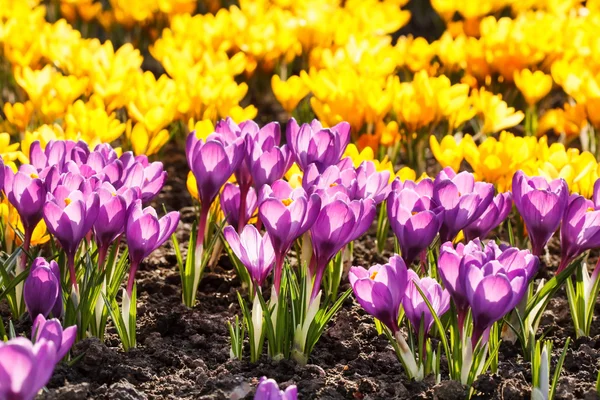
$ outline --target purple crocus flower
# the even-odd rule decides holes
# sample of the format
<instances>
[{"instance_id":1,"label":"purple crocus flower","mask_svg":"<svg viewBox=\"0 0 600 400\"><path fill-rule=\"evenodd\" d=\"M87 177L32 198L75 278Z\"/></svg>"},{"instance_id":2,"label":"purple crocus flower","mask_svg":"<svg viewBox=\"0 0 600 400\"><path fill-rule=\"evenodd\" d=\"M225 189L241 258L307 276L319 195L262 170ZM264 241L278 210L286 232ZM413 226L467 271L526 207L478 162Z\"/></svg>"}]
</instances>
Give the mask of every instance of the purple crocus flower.
<instances>
[{"instance_id":1,"label":"purple crocus flower","mask_svg":"<svg viewBox=\"0 0 600 400\"><path fill-rule=\"evenodd\" d=\"M310 230L313 248L313 256L309 270L314 277L314 284L311 299L316 297L320 289L321 278L328 264L338 251L352 241L356 239L367 231L374 219L376 212L375 202L371 199L359 200L350 200L339 192L333 201L325 201L313 225Z\"/></svg>"},{"instance_id":2,"label":"purple crocus flower","mask_svg":"<svg viewBox=\"0 0 600 400\"><path fill-rule=\"evenodd\" d=\"M141 198L144 203L151 201L161 190L167 178L167 173L164 169L162 162L156 162L148 163L147 157L137 156L135 164L124 173L125 175L123 185L130 188L139 188L141 193Z\"/></svg>"},{"instance_id":3,"label":"purple crocus flower","mask_svg":"<svg viewBox=\"0 0 600 400\"><path fill-rule=\"evenodd\" d=\"M255 190L251 187L247 193L245 204L246 208L245 212L243 214L243 220L239 221L240 215L240 186L230 183L226 183L220 195L220 202L221 208L227 220L228 224L238 229L241 225L242 227L246 225L255 213L257 208L257 195Z\"/></svg>"},{"instance_id":4,"label":"purple crocus flower","mask_svg":"<svg viewBox=\"0 0 600 400\"><path fill-rule=\"evenodd\" d=\"M127 294L131 297L137 269L142 260L147 257L158 248L170 237L177 227L180 217L179 212L174 211L167 214L159 219L155 210L152 206L142 209L142 201L139 199L134 201L130 209L126 224L126 237L131 265L127 287Z\"/></svg>"},{"instance_id":5,"label":"purple crocus flower","mask_svg":"<svg viewBox=\"0 0 600 400\"><path fill-rule=\"evenodd\" d=\"M254 225L246 225L240 234L231 226L224 227L224 236L233 251L241 262L247 269L253 281L257 287L261 287L272 268L275 260L275 255L269 234L265 233L262 237Z\"/></svg>"},{"instance_id":6,"label":"purple crocus flower","mask_svg":"<svg viewBox=\"0 0 600 400\"><path fill-rule=\"evenodd\" d=\"M302 187L293 190L287 181L279 180L270 185L263 186L260 196L259 217L270 236L275 254L275 262L274 285L278 293L284 260L294 241L308 230L314 223L319 213L321 205L321 199L315 194L308 196Z\"/></svg>"},{"instance_id":7,"label":"purple crocus flower","mask_svg":"<svg viewBox=\"0 0 600 400\"><path fill-rule=\"evenodd\" d=\"M137 196L134 190L124 187L122 191L126 195L121 195L110 183L106 182L96 191L99 198L99 204L98 215L93 227L96 241L98 245L98 262L99 268L103 267L108 250L113 243L124 231L128 208Z\"/></svg>"},{"instance_id":8,"label":"purple crocus flower","mask_svg":"<svg viewBox=\"0 0 600 400\"><path fill-rule=\"evenodd\" d=\"M465 244L459 242L454 249L452 242L447 242L441 245L440 250L440 255L438 261L438 271L445 288L447 289L454 303L457 310L459 328L462 332L464 321L468 313L469 304L464 283L466 274L465 261L476 260L482 265L489 261L496 259L502 252L495 242L489 241L485 248L478 238Z\"/></svg>"},{"instance_id":9,"label":"purple crocus flower","mask_svg":"<svg viewBox=\"0 0 600 400\"><path fill-rule=\"evenodd\" d=\"M238 168L243 160L246 146L244 138L237 138L228 145L219 140L218 135L214 134L209 136L206 142L197 138L194 131L188 137L186 144L186 153L188 164L194 175L197 183L197 189L201 204L200 219L198 226L198 235L196 252L201 253L209 210L220 189ZM245 206L240 209L246 210Z\"/></svg>"},{"instance_id":10,"label":"purple crocus flower","mask_svg":"<svg viewBox=\"0 0 600 400\"><path fill-rule=\"evenodd\" d=\"M466 266L465 287L473 318L473 329L472 344L476 345L481 337L485 343L491 326L514 308L524 295L527 285L526 277L523 271L515 275L512 280L508 277L499 261L494 260L487 263L480 268L472 264Z\"/></svg>"},{"instance_id":11,"label":"purple crocus flower","mask_svg":"<svg viewBox=\"0 0 600 400\"><path fill-rule=\"evenodd\" d=\"M480 217L475 220L462 230L467 241L475 240L476 238L485 239L491 231L500 225L505 220L512 209L512 196L511 192L507 192L503 193L500 193L494 197L493 201L489 205Z\"/></svg>"},{"instance_id":12,"label":"purple crocus flower","mask_svg":"<svg viewBox=\"0 0 600 400\"><path fill-rule=\"evenodd\" d=\"M47 202L44 206L44 219L48 229L58 241L67 255L67 260L70 272L70 278L74 287L77 288L75 268L75 255L78 247L83 239L90 231L98 215L99 203L99 199L98 194L93 193L86 199L81 191L77 190L71 191L66 187L61 185L57 187L53 194L48 194Z\"/></svg>"},{"instance_id":13,"label":"purple crocus flower","mask_svg":"<svg viewBox=\"0 0 600 400\"><path fill-rule=\"evenodd\" d=\"M400 306L404 298L408 282L408 273L406 265L400 256L395 255L390 258L388 263L383 265L376 264L367 270L362 267L352 267L349 272L349 280L356 298L360 305L364 308L366 312L379 320L389 328L394 335L399 330L398 323L398 315Z\"/></svg>"},{"instance_id":14,"label":"purple crocus flower","mask_svg":"<svg viewBox=\"0 0 600 400\"><path fill-rule=\"evenodd\" d=\"M392 184L392 189L387 201L387 210L390 226L397 237L403 259L407 265L411 264L421 252L425 250L433 241L438 233L443 220L444 209L436 205L430 197L420 194L408 185L403 186L399 180L395 180ZM428 184L421 184L423 188ZM428 179L429 185L433 183Z\"/></svg>"},{"instance_id":15,"label":"purple crocus flower","mask_svg":"<svg viewBox=\"0 0 600 400\"><path fill-rule=\"evenodd\" d=\"M385 200L389 193L391 188L389 183L390 177L390 172L386 170L379 172L376 169L375 164L371 161L364 161L356 170L356 196L359 198L371 198L378 204Z\"/></svg>"},{"instance_id":16,"label":"purple crocus flower","mask_svg":"<svg viewBox=\"0 0 600 400\"><path fill-rule=\"evenodd\" d=\"M297 400L297 387L293 385L288 386L285 391L279 389L279 387L276 381L272 379L267 379L266 377L262 377L259 382L254 399L255 400Z\"/></svg>"},{"instance_id":17,"label":"purple crocus flower","mask_svg":"<svg viewBox=\"0 0 600 400\"><path fill-rule=\"evenodd\" d=\"M33 262L29 274L24 283L23 293L26 307L32 320L39 315L48 316L51 311L54 317L60 318L62 314L62 295L60 270L58 264L53 260L48 263L43 257L37 257Z\"/></svg>"},{"instance_id":18,"label":"purple crocus flower","mask_svg":"<svg viewBox=\"0 0 600 400\"><path fill-rule=\"evenodd\" d=\"M310 164L304 172L302 180L302 185L308 194L317 193L321 195L326 194L326 198L333 198L336 193L341 192L352 200L364 198L357 195L358 184L356 171L352 165L333 165L328 167L321 173L315 164Z\"/></svg>"},{"instance_id":19,"label":"purple crocus flower","mask_svg":"<svg viewBox=\"0 0 600 400\"><path fill-rule=\"evenodd\" d=\"M446 167L437 175L434 184L434 189L433 198L437 204L444 208L444 220L440 229L440 237L443 242L454 239L459 232L481 216L493 200L494 193L494 189L492 184L481 182L475 182L472 174L466 171L456 174L450 167Z\"/></svg>"},{"instance_id":20,"label":"purple crocus flower","mask_svg":"<svg viewBox=\"0 0 600 400\"><path fill-rule=\"evenodd\" d=\"M271 184L277 180L281 179L289 169L293 162L292 155L287 146L278 147L273 144L273 140L268 140L266 144L267 149L263 149L257 144L251 144L252 150L249 159L249 169L251 173L254 186L258 191L264 184Z\"/></svg>"},{"instance_id":21,"label":"purple crocus flower","mask_svg":"<svg viewBox=\"0 0 600 400\"><path fill-rule=\"evenodd\" d=\"M561 241L561 262L557 270L557 274L567 267L573 260L585 251L595 248L600 247L600 211L595 206L593 202L579 195L574 194L569 198L569 202L562 221L560 233Z\"/></svg>"},{"instance_id":22,"label":"purple crocus flower","mask_svg":"<svg viewBox=\"0 0 600 400\"><path fill-rule=\"evenodd\" d=\"M9 201L16 209L23 225L24 231L24 250L28 251L32 233L36 226L41 220L43 216L43 208L46 201L46 187L43 180L39 178L37 169L30 165L26 164L20 166L19 171L15 174L9 166L3 167L4 177L4 190Z\"/></svg>"},{"instance_id":23,"label":"purple crocus flower","mask_svg":"<svg viewBox=\"0 0 600 400\"><path fill-rule=\"evenodd\" d=\"M426 338L434 322L433 316L417 287L418 286L426 297L439 318L449 309L450 303L450 296L447 290L443 289L435 279L428 277L421 278L412 270L408 270L408 283L403 301L403 307L406 315L417 335L418 335L422 323Z\"/></svg>"},{"instance_id":24,"label":"purple crocus flower","mask_svg":"<svg viewBox=\"0 0 600 400\"><path fill-rule=\"evenodd\" d=\"M33 400L37 394L49 381L57 362L56 348L53 342L46 340L41 340L34 344L29 340L23 337L17 337L6 342L0 341L0 398L14 400Z\"/></svg>"},{"instance_id":25,"label":"purple crocus flower","mask_svg":"<svg viewBox=\"0 0 600 400\"><path fill-rule=\"evenodd\" d=\"M514 174L512 182L513 198L516 207L524 221L532 246L533 254L540 256L544 248L558 227L562 219L568 203L569 192L566 182L562 178L554 180L549 183L544 177L528 177L523 171L519 170Z\"/></svg>"},{"instance_id":26,"label":"purple crocus flower","mask_svg":"<svg viewBox=\"0 0 600 400\"><path fill-rule=\"evenodd\" d=\"M315 163L320 173L323 172L326 168L339 162L350 140L350 125L346 122L341 122L331 128L323 128L320 122L315 119L309 124L304 124L300 127L293 117L288 123L286 132L287 142L290 147L296 162L301 170L305 171L309 164Z\"/></svg>"},{"instance_id":27,"label":"purple crocus flower","mask_svg":"<svg viewBox=\"0 0 600 400\"><path fill-rule=\"evenodd\" d=\"M236 180L240 188L241 198L241 204L238 231L240 231L244 225L241 223L246 195L252 185L258 190L269 179L277 180L281 178L285 172L284 170L279 177L275 176L281 172L274 170L285 166L281 165L268 167L270 166L266 165L275 161L273 157L266 156L264 163L265 170L259 171L260 166L253 163L253 154L256 150L256 157L260 158L260 155L264 152L270 152L275 147L279 145L281 136L280 127L277 122L272 122L261 128L252 120L248 120L237 125L229 116L227 119L219 121L215 128L215 134L222 141L227 144L235 143L239 139L244 140L246 146L243 152L243 159L237 168L234 169ZM253 182L254 175L258 178L260 182ZM277 157L275 149L272 156Z\"/></svg>"},{"instance_id":28,"label":"purple crocus flower","mask_svg":"<svg viewBox=\"0 0 600 400\"><path fill-rule=\"evenodd\" d=\"M40 177L44 178L49 166L57 166L62 173L64 166L71 161L78 165L86 164L90 152L86 143L82 141L77 142L66 140L51 140L46 144L45 149L42 150L40 142L35 140L30 147L30 164L39 171Z\"/></svg>"},{"instance_id":29,"label":"purple crocus flower","mask_svg":"<svg viewBox=\"0 0 600 400\"><path fill-rule=\"evenodd\" d=\"M56 361L58 362L66 356L76 339L77 333L77 326L75 325L65 328L64 330L59 320L55 318L47 320L41 313L35 320L32 327L32 338L36 343L45 340L54 343L56 351Z\"/></svg>"}]
</instances>

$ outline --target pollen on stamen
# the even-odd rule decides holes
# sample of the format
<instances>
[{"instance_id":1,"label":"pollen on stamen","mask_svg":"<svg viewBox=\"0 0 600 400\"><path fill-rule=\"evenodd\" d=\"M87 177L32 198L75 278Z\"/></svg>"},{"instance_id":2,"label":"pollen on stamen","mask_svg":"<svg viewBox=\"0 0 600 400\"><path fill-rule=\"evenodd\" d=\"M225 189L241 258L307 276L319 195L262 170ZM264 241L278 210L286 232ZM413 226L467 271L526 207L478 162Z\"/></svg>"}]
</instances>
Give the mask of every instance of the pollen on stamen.
<instances>
[{"instance_id":1,"label":"pollen on stamen","mask_svg":"<svg viewBox=\"0 0 600 400\"><path fill-rule=\"evenodd\" d=\"M373 280L374 280L378 273L378 271L375 271L371 274L370 279Z\"/></svg>"},{"instance_id":2,"label":"pollen on stamen","mask_svg":"<svg viewBox=\"0 0 600 400\"><path fill-rule=\"evenodd\" d=\"M290 205L291 204L293 200L289 198L282 200L282 202L286 207Z\"/></svg>"},{"instance_id":3,"label":"pollen on stamen","mask_svg":"<svg viewBox=\"0 0 600 400\"><path fill-rule=\"evenodd\" d=\"M65 198L64 203L65 201L65 205L69 205L71 203L71 199L69 198Z\"/></svg>"},{"instance_id":4,"label":"pollen on stamen","mask_svg":"<svg viewBox=\"0 0 600 400\"><path fill-rule=\"evenodd\" d=\"M334 182L335 183L332 183L328 186L333 187L334 187L338 185L338 184Z\"/></svg>"},{"instance_id":5,"label":"pollen on stamen","mask_svg":"<svg viewBox=\"0 0 600 400\"><path fill-rule=\"evenodd\" d=\"M38 174L34 173L31 173L30 176L32 179L36 179L39 178Z\"/></svg>"},{"instance_id":6,"label":"pollen on stamen","mask_svg":"<svg viewBox=\"0 0 600 400\"><path fill-rule=\"evenodd\" d=\"M587 212L591 212L596 210L592 207L588 207L586 211Z\"/></svg>"}]
</instances>

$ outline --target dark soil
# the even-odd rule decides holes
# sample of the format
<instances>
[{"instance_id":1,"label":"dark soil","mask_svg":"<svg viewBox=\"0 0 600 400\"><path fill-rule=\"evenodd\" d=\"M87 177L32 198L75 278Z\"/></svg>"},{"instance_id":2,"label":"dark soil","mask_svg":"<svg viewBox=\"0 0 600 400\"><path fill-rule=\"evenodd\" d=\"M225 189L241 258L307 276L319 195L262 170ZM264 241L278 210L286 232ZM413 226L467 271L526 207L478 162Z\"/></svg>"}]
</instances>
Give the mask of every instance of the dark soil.
<instances>
[{"instance_id":1,"label":"dark soil","mask_svg":"<svg viewBox=\"0 0 600 400\"><path fill-rule=\"evenodd\" d=\"M411 382L407 377L386 338L378 335L371 319L351 297L332 322L315 348L308 365L301 367L290 361L274 362L265 357L255 364L230 359L230 345L226 322L239 313L236 295L240 283L225 256L220 259L218 266L205 272L198 295L198 305L192 310L182 305L179 276L173 248L167 245L147 259L138 273L138 348L123 353L115 329L110 326L104 343L93 337L74 345L72 356L81 358L71 368L64 363L58 366L42 399L235 399L252 398L257 379L264 375L276 380L283 386L297 384L300 399L464 399L468 390L456 382L447 380L447 370L439 385L432 376L421 382ZM600 321L595 319L591 338L576 339L569 348L556 399L596 399L594 385L599 366L600 348ZM502 343L498 374L484 374L475 383L475 399L529 399L531 376L529 363L524 361L518 344ZM156 204L165 203L168 209L182 209L182 222L177 235L181 243L186 243L195 213L185 186L185 157L178 152L168 151L164 159L170 178ZM548 337L554 341L553 365L568 336L575 337L564 292L551 301L542 322L541 331L551 330ZM373 237L368 235L355 245L354 264L367 266L373 263L385 261L390 254L376 255ZM28 334L30 322L25 321L16 323L17 332ZM0 303L0 315L8 317L8 308Z\"/></svg>"}]
</instances>

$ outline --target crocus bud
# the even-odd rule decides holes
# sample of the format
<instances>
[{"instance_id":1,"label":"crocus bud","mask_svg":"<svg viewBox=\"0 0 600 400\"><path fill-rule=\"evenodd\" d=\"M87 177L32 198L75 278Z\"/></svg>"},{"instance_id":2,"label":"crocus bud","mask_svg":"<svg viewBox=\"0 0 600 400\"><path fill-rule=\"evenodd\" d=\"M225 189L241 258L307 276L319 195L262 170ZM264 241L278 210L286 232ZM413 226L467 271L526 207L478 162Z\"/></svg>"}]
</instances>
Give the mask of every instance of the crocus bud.
<instances>
[{"instance_id":1,"label":"crocus bud","mask_svg":"<svg viewBox=\"0 0 600 400\"><path fill-rule=\"evenodd\" d=\"M297 387L293 385L288 386L285 391L279 389L279 387L276 381L272 379L267 379L266 377L262 377L259 382L254 399L255 400L297 400Z\"/></svg>"},{"instance_id":2,"label":"crocus bud","mask_svg":"<svg viewBox=\"0 0 600 400\"><path fill-rule=\"evenodd\" d=\"M0 399L33 400L37 394L49 381L57 362L56 347L52 341L40 340L34 344L29 340L23 337L17 337L6 342L0 341Z\"/></svg>"},{"instance_id":3,"label":"crocus bud","mask_svg":"<svg viewBox=\"0 0 600 400\"><path fill-rule=\"evenodd\" d=\"M58 362L64 358L67 354L75 341L77 333L77 326L75 325L69 327L63 330L63 328L59 320L57 318L46 320L43 315L39 315L35 320L32 327L32 338L36 343L44 340L53 342L56 350L56 361Z\"/></svg>"},{"instance_id":4,"label":"crocus bud","mask_svg":"<svg viewBox=\"0 0 600 400\"><path fill-rule=\"evenodd\" d=\"M449 309L450 303L450 297L448 291L442 288L438 282L429 277L420 278L413 270L408 270L408 284L403 302L405 313L418 336L421 324L423 324L424 332L426 337L434 322L433 316L417 287L419 287L431 305L438 317L440 317Z\"/></svg>"},{"instance_id":5,"label":"crocus bud","mask_svg":"<svg viewBox=\"0 0 600 400\"><path fill-rule=\"evenodd\" d=\"M60 318L62 314L62 293L60 281L60 272L58 264L53 260L48 263L43 257L37 257L34 261L31 267L29 275L26 279L23 290L26 307L32 320L39 315L48 316L51 311L54 317Z\"/></svg>"},{"instance_id":6,"label":"crocus bud","mask_svg":"<svg viewBox=\"0 0 600 400\"><path fill-rule=\"evenodd\" d=\"M559 226L567 206L569 197L569 191L565 180L561 178L549 182L543 177L529 177L520 170L514 174L512 183L513 199L516 207L524 221L532 246L533 254L539 256L550 239Z\"/></svg>"},{"instance_id":7,"label":"crocus bud","mask_svg":"<svg viewBox=\"0 0 600 400\"><path fill-rule=\"evenodd\" d=\"M408 266L416 259L418 255L432 243L438 233L443 220L444 209L437 206L430 197L420 194L406 184L404 188L398 179L392 183L392 190L388 196L387 209L390 226L397 237L403 259ZM431 180L425 180L421 182L429 181L431 184Z\"/></svg>"},{"instance_id":8,"label":"crocus bud","mask_svg":"<svg viewBox=\"0 0 600 400\"><path fill-rule=\"evenodd\" d=\"M244 158L246 144L243 138L239 138L228 144L219 140L218 136L212 135L208 137L206 141L197 138L194 131L188 137L186 145L186 153L188 164L196 179L199 198L204 208L208 209L219 192L220 188L231 176L238 167Z\"/></svg>"},{"instance_id":9,"label":"crocus bud","mask_svg":"<svg viewBox=\"0 0 600 400\"><path fill-rule=\"evenodd\" d=\"M243 214L244 220L240 222L240 207L241 205L240 190L239 186L231 183L226 183L220 195L220 204L223 212L229 225L233 226L237 229L240 225L243 226L247 224L255 213L257 208L257 195L255 189L251 187L248 190L246 197L245 206L246 210Z\"/></svg>"}]
</instances>

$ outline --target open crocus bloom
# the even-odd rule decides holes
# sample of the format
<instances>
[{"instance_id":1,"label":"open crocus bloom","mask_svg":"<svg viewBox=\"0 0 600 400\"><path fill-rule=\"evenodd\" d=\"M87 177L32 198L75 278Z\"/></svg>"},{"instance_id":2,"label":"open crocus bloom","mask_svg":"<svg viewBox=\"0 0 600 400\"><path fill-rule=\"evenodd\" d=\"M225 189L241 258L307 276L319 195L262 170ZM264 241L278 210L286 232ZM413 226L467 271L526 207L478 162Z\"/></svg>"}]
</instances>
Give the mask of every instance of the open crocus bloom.
<instances>
[{"instance_id":1,"label":"open crocus bloom","mask_svg":"<svg viewBox=\"0 0 600 400\"><path fill-rule=\"evenodd\" d=\"M398 330L398 315L400 306L404 298L408 282L408 272L405 264L400 256L395 255L389 259L389 264L381 265L377 264L368 269L361 267L351 267L349 274L349 280L357 300L365 310L368 313L378 319L390 329L395 334Z\"/></svg>"}]
</instances>

